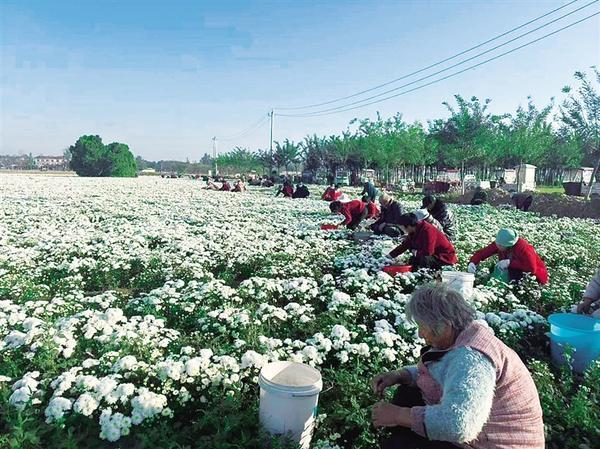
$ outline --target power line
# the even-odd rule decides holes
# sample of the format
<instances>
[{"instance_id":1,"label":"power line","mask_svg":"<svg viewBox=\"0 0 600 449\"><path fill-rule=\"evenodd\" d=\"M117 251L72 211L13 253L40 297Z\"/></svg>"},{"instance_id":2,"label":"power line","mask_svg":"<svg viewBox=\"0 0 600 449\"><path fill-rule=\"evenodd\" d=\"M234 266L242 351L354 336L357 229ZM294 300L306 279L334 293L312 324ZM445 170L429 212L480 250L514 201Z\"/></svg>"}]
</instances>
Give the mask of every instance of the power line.
<instances>
[{"instance_id":1,"label":"power line","mask_svg":"<svg viewBox=\"0 0 600 449\"><path fill-rule=\"evenodd\" d=\"M481 43L459 53L423 68L387 82L359 92L332 100L320 103L296 107L290 107L274 108L280 110L292 110L305 109L327 105L358 96L378 89L410 77L447 62L485 45L507 35L554 13L571 5L580 0L574 0L560 7L548 12L512 29Z\"/></svg>"},{"instance_id":2,"label":"power line","mask_svg":"<svg viewBox=\"0 0 600 449\"><path fill-rule=\"evenodd\" d=\"M355 105L380 97L418 83L419 82L433 77L478 58L497 49L505 46L511 43L550 25L591 5L598 2L600 0L593 0L593 1L579 8L527 32L498 45L448 67L437 71L431 74L427 75L405 84L366 98L342 105L317 111L302 113L297 113L300 115L310 116L314 114L320 114Z\"/></svg>"},{"instance_id":3,"label":"power line","mask_svg":"<svg viewBox=\"0 0 600 449\"><path fill-rule=\"evenodd\" d=\"M438 79L432 81L422 85L381 99L355 106L331 112L319 112L303 114L275 114L279 116L290 117L313 117L329 115L349 111L385 101L403 95L407 94L455 76L493 61L523 48L574 26L600 14L600 12L597 12L579 20L524 44L476 64Z\"/></svg>"},{"instance_id":4,"label":"power line","mask_svg":"<svg viewBox=\"0 0 600 449\"><path fill-rule=\"evenodd\" d=\"M255 130L259 127L269 118L269 114L266 114L262 116L261 115L260 119L245 129L237 133L228 136L222 137L218 137L218 141L230 141L239 139L246 136Z\"/></svg>"}]
</instances>

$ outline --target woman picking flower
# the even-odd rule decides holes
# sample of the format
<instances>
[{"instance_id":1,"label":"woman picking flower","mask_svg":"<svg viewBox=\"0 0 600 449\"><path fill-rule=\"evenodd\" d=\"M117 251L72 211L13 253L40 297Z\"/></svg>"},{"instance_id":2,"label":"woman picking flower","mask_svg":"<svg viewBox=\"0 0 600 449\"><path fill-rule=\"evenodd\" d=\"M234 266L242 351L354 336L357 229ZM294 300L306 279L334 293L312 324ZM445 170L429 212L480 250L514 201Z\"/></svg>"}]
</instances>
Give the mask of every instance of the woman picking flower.
<instances>
[{"instance_id":1,"label":"woman picking flower","mask_svg":"<svg viewBox=\"0 0 600 449\"><path fill-rule=\"evenodd\" d=\"M414 293L407 305L407 316L418 324L419 334L429 346L422 354L418 365L405 367L401 370L378 375L371 382L375 393L381 394L389 387L398 385L392 403L382 401L374 405L372 413L373 424L378 427L394 427L392 437L381 445L382 449L454 449L458 446L476 449L544 449L544 429L538 392L529 372L517 354L494 335L487 325L475 321L475 312L457 291L441 286L423 286Z\"/></svg>"}]
</instances>

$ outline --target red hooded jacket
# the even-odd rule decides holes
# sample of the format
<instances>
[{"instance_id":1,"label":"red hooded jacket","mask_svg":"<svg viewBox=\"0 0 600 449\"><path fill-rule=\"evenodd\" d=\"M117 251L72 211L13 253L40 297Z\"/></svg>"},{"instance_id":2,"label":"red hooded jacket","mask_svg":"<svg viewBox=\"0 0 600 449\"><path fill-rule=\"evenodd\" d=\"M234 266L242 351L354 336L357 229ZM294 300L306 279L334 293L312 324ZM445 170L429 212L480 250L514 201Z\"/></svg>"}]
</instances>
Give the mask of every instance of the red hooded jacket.
<instances>
[{"instance_id":1,"label":"red hooded jacket","mask_svg":"<svg viewBox=\"0 0 600 449\"><path fill-rule=\"evenodd\" d=\"M390 252L390 256L395 257L403 253L407 250L416 250L416 256L434 256L443 263L451 265L457 263L457 258L455 249L444 233L440 231L426 221L419 221L416 226L416 230L414 234L408 235L403 243Z\"/></svg>"},{"instance_id":2,"label":"red hooded jacket","mask_svg":"<svg viewBox=\"0 0 600 449\"><path fill-rule=\"evenodd\" d=\"M322 199L326 201L330 201L330 202L339 200L343 193L330 187L328 187L322 196Z\"/></svg>"},{"instance_id":3,"label":"red hooded jacket","mask_svg":"<svg viewBox=\"0 0 600 449\"><path fill-rule=\"evenodd\" d=\"M367 205L360 200L353 200L346 203L341 203L341 208L340 213L345 217L345 221L341 224L347 225L351 223L354 219L359 217L364 211Z\"/></svg>"},{"instance_id":4,"label":"red hooded jacket","mask_svg":"<svg viewBox=\"0 0 600 449\"><path fill-rule=\"evenodd\" d=\"M549 279L547 269L544 262L537 253L532 245L528 243L525 239L519 238L513 247L504 251L499 250L495 242L479 250L471 257L470 262L476 264L498 253L498 260L510 259L509 269L514 269L533 274L537 279L540 284L546 284Z\"/></svg>"}]
</instances>

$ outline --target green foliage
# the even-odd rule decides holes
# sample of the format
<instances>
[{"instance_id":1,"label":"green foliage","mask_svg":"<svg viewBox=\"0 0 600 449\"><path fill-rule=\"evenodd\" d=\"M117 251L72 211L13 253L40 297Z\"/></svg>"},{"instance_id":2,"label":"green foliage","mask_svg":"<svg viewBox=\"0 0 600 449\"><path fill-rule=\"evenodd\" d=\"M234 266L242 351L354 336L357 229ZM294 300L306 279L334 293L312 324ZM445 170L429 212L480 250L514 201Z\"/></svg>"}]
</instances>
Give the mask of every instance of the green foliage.
<instances>
[{"instance_id":1,"label":"green foliage","mask_svg":"<svg viewBox=\"0 0 600 449\"><path fill-rule=\"evenodd\" d=\"M567 368L558 370L554 369L547 363L534 359L529 365L533 377L536 384L542 405L546 429L547 449L580 449L585 447L592 448L600 439L600 361L590 366L582 378Z\"/></svg>"},{"instance_id":2,"label":"green foliage","mask_svg":"<svg viewBox=\"0 0 600 449\"><path fill-rule=\"evenodd\" d=\"M232 169L240 172L257 171L261 168L261 162L257 154L251 152L245 148L237 147L230 152L218 156L216 160L219 170L226 169Z\"/></svg>"},{"instance_id":3,"label":"green foliage","mask_svg":"<svg viewBox=\"0 0 600 449\"><path fill-rule=\"evenodd\" d=\"M72 156L70 163L70 167L80 176L105 177L135 177L137 172L137 165L133 155L126 144L118 143L115 142L108 145L104 145L100 137L91 135L84 135L79 138L75 144L68 148Z\"/></svg>"}]
</instances>

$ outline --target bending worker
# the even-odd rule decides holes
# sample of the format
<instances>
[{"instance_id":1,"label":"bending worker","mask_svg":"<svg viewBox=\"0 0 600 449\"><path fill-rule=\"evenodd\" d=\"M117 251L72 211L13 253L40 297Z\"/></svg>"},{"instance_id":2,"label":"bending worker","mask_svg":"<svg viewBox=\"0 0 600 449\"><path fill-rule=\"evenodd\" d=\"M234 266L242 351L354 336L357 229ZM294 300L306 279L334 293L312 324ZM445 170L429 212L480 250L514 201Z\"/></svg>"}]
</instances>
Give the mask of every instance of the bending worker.
<instances>
[{"instance_id":1,"label":"bending worker","mask_svg":"<svg viewBox=\"0 0 600 449\"><path fill-rule=\"evenodd\" d=\"M422 201L422 208L428 210L432 217L438 221L442 226L445 233L449 240L453 240L455 236L454 218L452 213L444 202L433 195L426 195Z\"/></svg>"},{"instance_id":2,"label":"bending worker","mask_svg":"<svg viewBox=\"0 0 600 449\"><path fill-rule=\"evenodd\" d=\"M330 203L330 209L332 213L344 215L345 219L339 226L345 226L349 229L356 229L362 220L366 218L369 212L366 204L360 200L356 199L345 203L338 201L334 201Z\"/></svg>"},{"instance_id":3,"label":"bending worker","mask_svg":"<svg viewBox=\"0 0 600 449\"><path fill-rule=\"evenodd\" d=\"M384 234L391 237L398 237L402 234L398 228L398 222L403 213L403 209L401 204L386 193L382 193L379 199L381 207L381 214L379 219L371 225L371 230L378 235Z\"/></svg>"},{"instance_id":4,"label":"bending worker","mask_svg":"<svg viewBox=\"0 0 600 449\"><path fill-rule=\"evenodd\" d=\"M331 184L325 191L322 196L322 199L329 202L334 201L340 200L343 193L339 188L341 186L338 184L334 184L336 185Z\"/></svg>"},{"instance_id":5,"label":"bending worker","mask_svg":"<svg viewBox=\"0 0 600 449\"><path fill-rule=\"evenodd\" d=\"M366 181L363 186L363 190L361 194L360 195L361 197L365 195L367 195L371 201L375 201L379 193L379 190L375 187L371 181Z\"/></svg>"},{"instance_id":6,"label":"bending worker","mask_svg":"<svg viewBox=\"0 0 600 449\"><path fill-rule=\"evenodd\" d=\"M525 273L529 273L535 276L540 285L548 283L548 273L545 264L532 245L522 238L512 229L500 229L495 240L486 247L479 250L471 257L467 270L471 273L475 273L480 262L496 254L498 255L499 262L496 265L495 274L507 282L512 281L519 282Z\"/></svg>"},{"instance_id":7,"label":"bending worker","mask_svg":"<svg viewBox=\"0 0 600 449\"><path fill-rule=\"evenodd\" d=\"M389 257L395 258L410 249L413 254L408 263L413 266L413 271L423 268L438 270L444 266L456 264L457 258L455 249L444 233L438 230L430 224L425 221L419 221L415 215L411 213L400 216L398 226L407 236L403 243L389 253Z\"/></svg>"}]
</instances>

